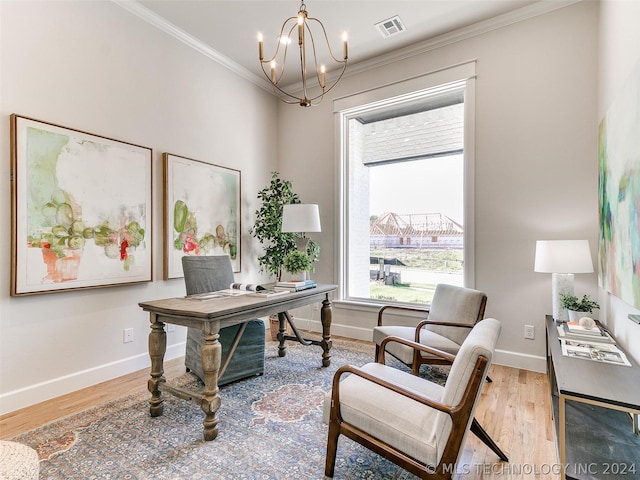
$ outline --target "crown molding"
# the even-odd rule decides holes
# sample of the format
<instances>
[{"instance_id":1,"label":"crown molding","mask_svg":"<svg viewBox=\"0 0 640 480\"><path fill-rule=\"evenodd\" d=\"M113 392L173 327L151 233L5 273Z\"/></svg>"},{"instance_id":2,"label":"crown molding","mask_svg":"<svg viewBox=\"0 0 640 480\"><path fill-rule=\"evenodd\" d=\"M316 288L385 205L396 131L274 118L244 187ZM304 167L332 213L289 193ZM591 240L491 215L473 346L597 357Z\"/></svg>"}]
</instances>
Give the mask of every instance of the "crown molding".
<instances>
[{"instance_id":1,"label":"crown molding","mask_svg":"<svg viewBox=\"0 0 640 480\"><path fill-rule=\"evenodd\" d=\"M344 75L346 77L358 74L429 52L442 47L462 41L506 27L583 1L584 0L543 0L522 8L446 33L425 41L349 66Z\"/></svg>"},{"instance_id":2,"label":"crown molding","mask_svg":"<svg viewBox=\"0 0 640 480\"><path fill-rule=\"evenodd\" d=\"M142 5L135 0L110 0L115 4L168 34L207 57L236 74L270 93L273 93L270 82L256 75L230 58L222 54L208 45L189 34Z\"/></svg>"},{"instance_id":3,"label":"crown molding","mask_svg":"<svg viewBox=\"0 0 640 480\"><path fill-rule=\"evenodd\" d=\"M455 43L466 40L532 18L578 3L584 0L543 0L514 11L449 32L419 43L351 65L347 69L343 76L348 77L413 57ZM117 5L163 31L243 78L270 93L275 95L271 86L270 82L253 73L233 60L182 30L142 5L136 0L110 0ZM297 91L302 89L302 83L298 82L284 87L293 89Z\"/></svg>"}]
</instances>

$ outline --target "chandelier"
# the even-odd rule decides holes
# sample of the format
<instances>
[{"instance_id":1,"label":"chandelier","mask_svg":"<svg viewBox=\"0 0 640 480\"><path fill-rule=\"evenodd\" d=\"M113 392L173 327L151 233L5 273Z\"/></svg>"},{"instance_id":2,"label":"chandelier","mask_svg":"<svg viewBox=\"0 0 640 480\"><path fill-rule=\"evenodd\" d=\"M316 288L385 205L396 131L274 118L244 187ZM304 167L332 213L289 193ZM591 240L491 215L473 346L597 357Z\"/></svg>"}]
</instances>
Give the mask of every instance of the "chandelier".
<instances>
[{"instance_id":1,"label":"chandelier","mask_svg":"<svg viewBox=\"0 0 640 480\"><path fill-rule=\"evenodd\" d=\"M343 60L337 59L331 48L325 28L320 20L308 16L305 4L302 2L297 16L286 19L282 26L274 55L268 59L264 59L264 41L262 33L258 33L259 53L259 59L263 73L273 86L279 92L278 97L287 104L297 104L306 107L318 105L325 94L333 88L342 77L346 68L348 53L348 49L346 32L342 34L343 50ZM302 86L301 96L285 91L280 84L283 80L289 47L295 39L296 35L299 49L300 70ZM316 39L313 32L312 26L320 40L324 37L332 65L339 66L341 70L334 82L327 86L326 81L327 67L323 64L319 65L316 53ZM309 98L308 88L320 86L320 93ZM307 66L308 61L311 68Z\"/></svg>"}]
</instances>

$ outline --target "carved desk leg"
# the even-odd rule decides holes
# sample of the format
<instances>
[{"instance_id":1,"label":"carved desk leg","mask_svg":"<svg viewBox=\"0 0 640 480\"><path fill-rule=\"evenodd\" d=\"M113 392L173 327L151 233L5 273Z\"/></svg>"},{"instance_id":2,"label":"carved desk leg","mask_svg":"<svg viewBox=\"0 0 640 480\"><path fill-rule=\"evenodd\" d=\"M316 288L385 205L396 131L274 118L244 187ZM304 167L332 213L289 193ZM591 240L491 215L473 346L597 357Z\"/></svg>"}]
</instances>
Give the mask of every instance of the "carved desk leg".
<instances>
[{"instance_id":1,"label":"carved desk leg","mask_svg":"<svg viewBox=\"0 0 640 480\"><path fill-rule=\"evenodd\" d=\"M218 423L217 412L221 405L221 398L219 394L218 380L218 376L221 363L221 356L222 348L218 339L220 334L210 334L204 333L204 343L201 350L201 358L205 383L201 405L202 410L205 414L205 418L203 422L204 428L204 440L209 441L214 440L218 434Z\"/></svg>"},{"instance_id":2,"label":"carved desk leg","mask_svg":"<svg viewBox=\"0 0 640 480\"><path fill-rule=\"evenodd\" d=\"M149 335L149 351L151 362L151 377L148 383L148 390L153 394L149 401L150 407L150 413L153 418L162 415L163 411L163 401L162 394L159 388L160 384L165 383L166 379L163 375L163 361L166 350L166 333L164 329L164 323L157 321L156 314L151 313L151 331Z\"/></svg>"},{"instance_id":3,"label":"carved desk leg","mask_svg":"<svg viewBox=\"0 0 640 480\"><path fill-rule=\"evenodd\" d=\"M330 300L329 300L328 295L322 303L321 312L322 336L321 346L323 350L322 361L323 366L326 367L330 366L330 350L332 346L330 330L332 321L332 309Z\"/></svg>"},{"instance_id":4,"label":"carved desk leg","mask_svg":"<svg viewBox=\"0 0 640 480\"><path fill-rule=\"evenodd\" d=\"M278 353L279 357L284 357L286 354L286 346L285 342L286 328L286 314L283 312L278 313L279 326L279 330L277 336L278 342L279 340Z\"/></svg>"}]
</instances>

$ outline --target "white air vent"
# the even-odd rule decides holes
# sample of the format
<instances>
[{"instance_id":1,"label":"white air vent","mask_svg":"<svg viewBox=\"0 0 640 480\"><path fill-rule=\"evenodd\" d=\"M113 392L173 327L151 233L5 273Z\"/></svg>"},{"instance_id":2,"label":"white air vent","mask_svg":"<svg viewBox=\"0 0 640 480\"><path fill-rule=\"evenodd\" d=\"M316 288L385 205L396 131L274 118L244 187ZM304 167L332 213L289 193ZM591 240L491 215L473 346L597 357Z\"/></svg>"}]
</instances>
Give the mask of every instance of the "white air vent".
<instances>
[{"instance_id":1,"label":"white air vent","mask_svg":"<svg viewBox=\"0 0 640 480\"><path fill-rule=\"evenodd\" d=\"M406 29L400 18L397 15L388 19L375 24L375 26L383 37L383 38L387 38L391 36L396 35L402 32L406 31Z\"/></svg>"}]
</instances>

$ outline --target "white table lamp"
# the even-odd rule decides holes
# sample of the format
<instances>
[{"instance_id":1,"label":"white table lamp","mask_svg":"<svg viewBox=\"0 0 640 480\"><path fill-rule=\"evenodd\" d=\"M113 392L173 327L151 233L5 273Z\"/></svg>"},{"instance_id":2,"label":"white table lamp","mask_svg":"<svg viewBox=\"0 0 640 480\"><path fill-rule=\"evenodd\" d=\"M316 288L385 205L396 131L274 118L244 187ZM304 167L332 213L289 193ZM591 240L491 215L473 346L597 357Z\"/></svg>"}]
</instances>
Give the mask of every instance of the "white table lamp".
<instances>
[{"instance_id":1,"label":"white table lamp","mask_svg":"<svg viewBox=\"0 0 640 480\"><path fill-rule=\"evenodd\" d=\"M283 206L283 214L281 231L287 233L299 233L303 234L301 237L296 237L296 243L299 250L305 253L309 239L303 235L307 232L321 232L321 227L319 213L319 208L317 204L288 204Z\"/></svg>"},{"instance_id":2,"label":"white table lamp","mask_svg":"<svg viewBox=\"0 0 640 480\"><path fill-rule=\"evenodd\" d=\"M574 274L585 273L590 273L594 272L588 240L538 240L536 244L534 272L552 273L552 296L553 318L562 321L568 320L566 310L562 307L560 297L564 294L574 294Z\"/></svg>"}]
</instances>

